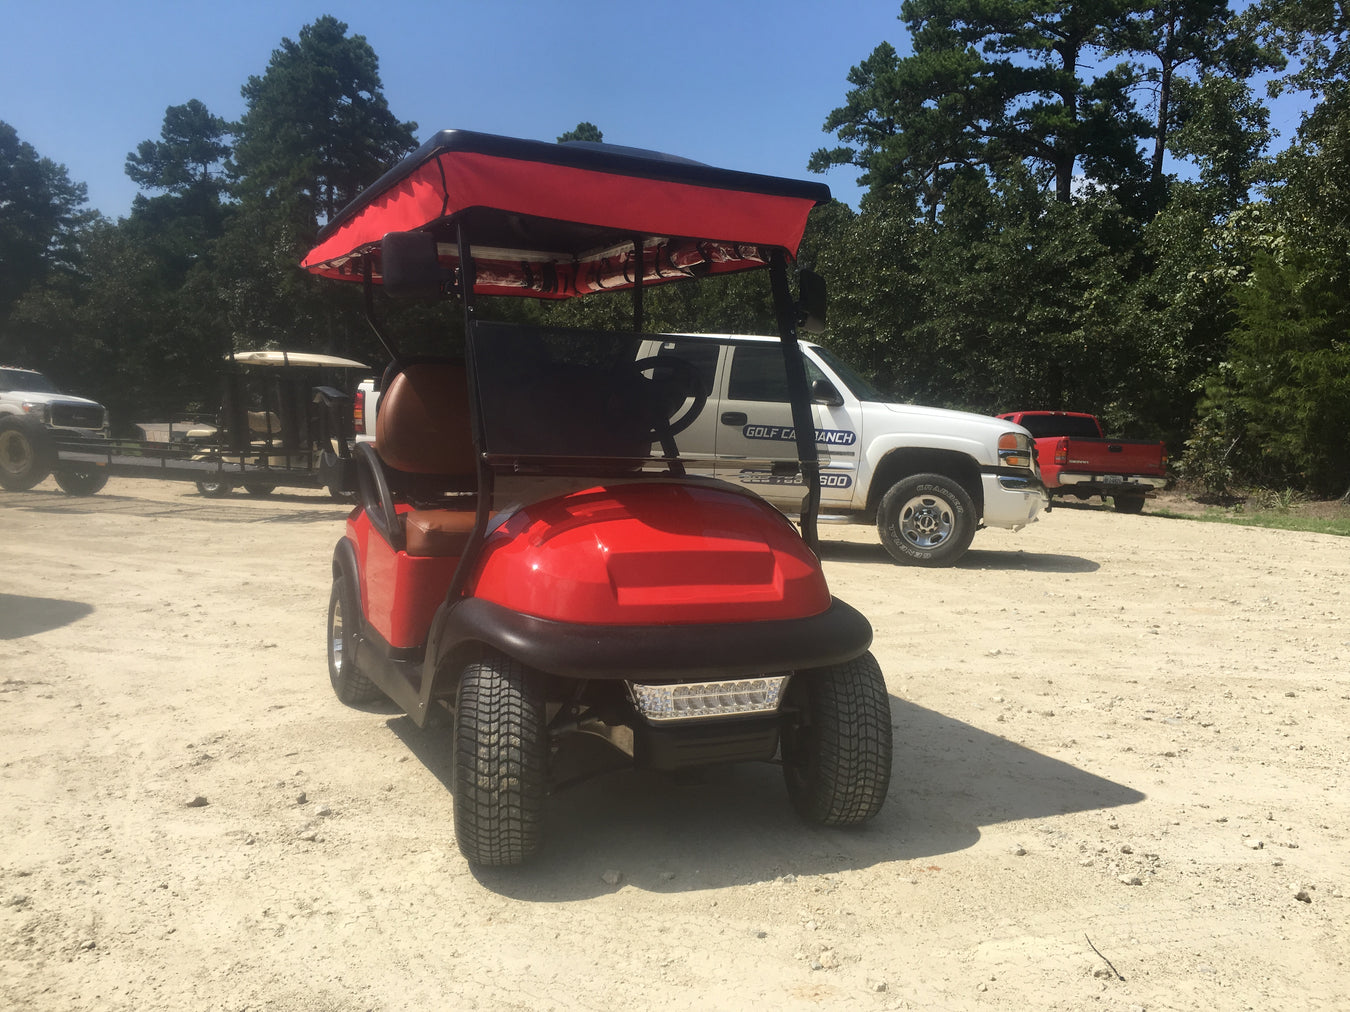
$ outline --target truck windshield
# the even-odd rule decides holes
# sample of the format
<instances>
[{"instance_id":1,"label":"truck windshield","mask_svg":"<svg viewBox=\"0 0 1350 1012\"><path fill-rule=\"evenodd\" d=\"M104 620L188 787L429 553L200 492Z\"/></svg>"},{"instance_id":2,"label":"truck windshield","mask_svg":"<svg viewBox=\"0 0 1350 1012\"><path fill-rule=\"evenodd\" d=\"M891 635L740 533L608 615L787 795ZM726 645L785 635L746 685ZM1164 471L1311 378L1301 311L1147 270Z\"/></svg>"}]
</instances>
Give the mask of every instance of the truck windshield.
<instances>
[{"instance_id":1,"label":"truck windshield","mask_svg":"<svg viewBox=\"0 0 1350 1012\"><path fill-rule=\"evenodd\" d=\"M820 357L859 400L884 402L889 399L852 368L823 347L812 345L812 350Z\"/></svg>"},{"instance_id":2,"label":"truck windshield","mask_svg":"<svg viewBox=\"0 0 1350 1012\"><path fill-rule=\"evenodd\" d=\"M6 391L15 390L48 393L54 394L59 392L52 382L40 373L34 371L22 369L0 368L0 390Z\"/></svg>"}]
</instances>

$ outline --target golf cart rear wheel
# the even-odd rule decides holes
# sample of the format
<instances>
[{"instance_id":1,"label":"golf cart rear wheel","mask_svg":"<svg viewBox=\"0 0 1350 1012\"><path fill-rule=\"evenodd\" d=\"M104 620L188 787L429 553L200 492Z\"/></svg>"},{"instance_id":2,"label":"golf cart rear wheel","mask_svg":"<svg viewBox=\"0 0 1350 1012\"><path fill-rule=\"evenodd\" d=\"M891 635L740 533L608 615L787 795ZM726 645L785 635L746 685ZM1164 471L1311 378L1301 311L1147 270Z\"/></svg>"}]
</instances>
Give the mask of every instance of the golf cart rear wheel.
<instances>
[{"instance_id":1,"label":"golf cart rear wheel","mask_svg":"<svg viewBox=\"0 0 1350 1012\"><path fill-rule=\"evenodd\" d=\"M454 721L454 821L457 844L469 863L480 866L507 866L525 863L537 850L541 841L549 753L544 698L537 676L518 661L491 652L463 669L458 688Z\"/></svg>"},{"instance_id":2,"label":"golf cart rear wheel","mask_svg":"<svg viewBox=\"0 0 1350 1012\"><path fill-rule=\"evenodd\" d=\"M350 581L340 574L334 581L331 594L327 625L328 665L332 687L339 700L349 705L368 702L380 697L382 691L358 670L356 663L356 641L362 614Z\"/></svg>"},{"instance_id":3,"label":"golf cart rear wheel","mask_svg":"<svg viewBox=\"0 0 1350 1012\"><path fill-rule=\"evenodd\" d=\"M106 486L108 479L108 472L101 468L92 468L88 469L59 471L54 473L55 482L68 496L88 496L96 494Z\"/></svg>"},{"instance_id":4,"label":"golf cart rear wheel","mask_svg":"<svg viewBox=\"0 0 1350 1012\"><path fill-rule=\"evenodd\" d=\"M848 662L797 674L789 682L781 741L783 766L788 793L796 810L805 820L825 826L844 826L862 823L879 813L888 791L892 758L892 735L889 700L880 667L869 652Z\"/></svg>"},{"instance_id":5,"label":"golf cart rear wheel","mask_svg":"<svg viewBox=\"0 0 1350 1012\"><path fill-rule=\"evenodd\" d=\"M248 495L256 497L261 497L271 495L275 490L275 486L268 484L245 483L244 488Z\"/></svg>"}]
</instances>

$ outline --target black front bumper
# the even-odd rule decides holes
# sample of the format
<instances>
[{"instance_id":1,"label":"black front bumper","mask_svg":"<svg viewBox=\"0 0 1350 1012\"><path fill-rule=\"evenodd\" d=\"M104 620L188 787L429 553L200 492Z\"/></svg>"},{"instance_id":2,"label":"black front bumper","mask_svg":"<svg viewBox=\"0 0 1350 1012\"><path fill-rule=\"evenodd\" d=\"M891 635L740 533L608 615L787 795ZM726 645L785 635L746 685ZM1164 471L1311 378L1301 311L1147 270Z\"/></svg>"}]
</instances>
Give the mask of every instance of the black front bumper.
<instances>
[{"instance_id":1,"label":"black front bumper","mask_svg":"<svg viewBox=\"0 0 1350 1012\"><path fill-rule=\"evenodd\" d=\"M871 645L872 629L865 616L836 598L825 612L807 618L715 624L620 626L566 623L525 615L481 599L461 600L438 615L431 634L432 654L444 658L465 644L481 642L536 670L567 678L606 680L694 681L747 677L771 672L807 670L846 662L863 654Z\"/></svg>"}]
</instances>

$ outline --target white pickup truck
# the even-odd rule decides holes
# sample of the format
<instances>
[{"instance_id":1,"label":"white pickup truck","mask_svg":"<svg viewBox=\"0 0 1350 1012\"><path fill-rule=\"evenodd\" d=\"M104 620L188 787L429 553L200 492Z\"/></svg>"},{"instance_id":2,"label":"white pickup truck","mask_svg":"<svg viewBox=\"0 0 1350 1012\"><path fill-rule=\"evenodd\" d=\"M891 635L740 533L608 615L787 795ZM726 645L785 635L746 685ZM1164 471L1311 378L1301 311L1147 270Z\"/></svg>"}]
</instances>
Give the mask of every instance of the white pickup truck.
<instances>
[{"instance_id":1,"label":"white pickup truck","mask_svg":"<svg viewBox=\"0 0 1350 1012\"><path fill-rule=\"evenodd\" d=\"M875 524L884 547L897 562L925 566L950 566L965 554L981 525L1017 530L1033 522L1048 502L1027 429L1008 421L971 413L891 402L821 345L801 342L812 397L821 474L821 522ZM798 471L781 346L776 338L722 335L655 335L642 341L636 359L678 358L697 370L708 400L696 419L678 437L679 452L691 468L748 488L790 515L801 506L805 483ZM374 440L379 390L372 379L362 384L356 396L356 439Z\"/></svg>"},{"instance_id":2,"label":"white pickup truck","mask_svg":"<svg viewBox=\"0 0 1350 1012\"><path fill-rule=\"evenodd\" d=\"M33 432L34 427L58 435L107 438L109 431L107 412L101 404L92 400L60 392L46 376L32 369L0 366L0 487L12 490L25 490L41 482L51 471L54 452L51 441ZM106 481L106 473L97 468L63 468L55 473L58 485L69 494L84 495L98 491Z\"/></svg>"},{"instance_id":3,"label":"white pickup truck","mask_svg":"<svg viewBox=\"0 0 1350 1012\"><path fill-rule=\"evenodd\" d=\"M1034 521L1047 500L1032 449L1031 435L1022 427L1003 420L970 413L891 402L822 346L801 342L810 389L821 470L821 523L875 523L883 546L897 562L927 566L952 565L965 553L979 525L1019 529ZM797 473L785 369L778 339L721 335L672 335L644 341L641 358L680 358L697 368L708 396L706 407L678 439L682 456L708 459L714 476L750 488L788 514L800 508L804 479Z\"/></svg>"}]
</instances>

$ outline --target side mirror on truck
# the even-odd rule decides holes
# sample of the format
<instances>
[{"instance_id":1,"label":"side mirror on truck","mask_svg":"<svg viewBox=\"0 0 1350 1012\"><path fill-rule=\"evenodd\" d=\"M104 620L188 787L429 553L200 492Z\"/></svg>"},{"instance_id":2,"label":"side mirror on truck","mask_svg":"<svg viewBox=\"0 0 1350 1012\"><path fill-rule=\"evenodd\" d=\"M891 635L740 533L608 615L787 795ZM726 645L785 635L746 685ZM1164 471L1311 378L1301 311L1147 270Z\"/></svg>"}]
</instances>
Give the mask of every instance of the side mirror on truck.
<instances>
[{"instance_id":1,"label":"side mirror on truck","mask_svg":"<svg viewBox=\"0 0 1350 1012\"><path fill-rule=\"evenodd\" d=\"M811 384L811 398L813 403L834 407L838 407L844 405L844 399L832 382L826 379L815 379Z\"/></svg>"},{"instance_id":2,"label":"side mirror on truck","mask_svg":"<svg viewBox=\"0 0 1350 1012\"><path fill-rule=\"evenodd\" d=\"M823 333L826 325L827 305L827 290L824 278L811 270L802 270L798 276L799 299L797 306L800 326L807 332L813 334Z\"/></svg>"}]
</instances>

